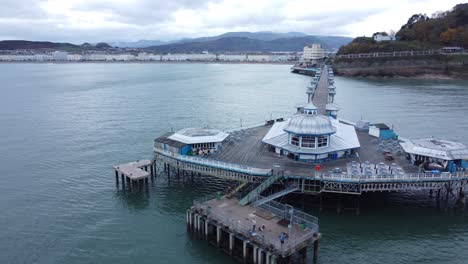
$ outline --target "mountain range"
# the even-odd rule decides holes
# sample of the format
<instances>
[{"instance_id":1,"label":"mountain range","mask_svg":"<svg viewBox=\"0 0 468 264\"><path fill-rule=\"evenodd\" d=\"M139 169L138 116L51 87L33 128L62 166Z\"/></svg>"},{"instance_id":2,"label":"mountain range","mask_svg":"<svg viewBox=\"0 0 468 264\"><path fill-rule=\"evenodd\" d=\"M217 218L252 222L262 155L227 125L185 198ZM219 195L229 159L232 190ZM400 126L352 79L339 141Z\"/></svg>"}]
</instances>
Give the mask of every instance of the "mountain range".
<instances>
[{"instance_id":1,"label":"mountain range","mask_svg":"<svg viewBox=\"0 0 468 264\"><path fill-rule=\"evenodd\" d=\"M18 40L10 40L0 41L0 50L8 50L29 49L33 50L46 49L66 50L68 51L79 50L98 49L100 50L112 47L127 48L144 49L148 51L162 53L180 53L201 52L205 51L214 52L275 52L288 51L293 52L302 50L304 46L313 43L319 43L328 51L336 51L343 45L348 44L352 39L347 37L333 36L314 36L299 32L278 33L270 32L228 32L217 36L194 38L187 38L166 42L155 40L142 40L134 42L108 42L110 46L105 43L100 43L93 45L86 43L82 45L78 45L67 43L45 42Z\"/></svg>"},{"instance_id":2,"label":"mountain range","mask_svg":"<svg viewBox=\"0 0 468 264\"><path fill-rule=\"evenodd\" d=\"M167 42L145 40L134 42L119 43L120 45L111 44L111 45L120 47L141 48L145 48L151 51L158 52L172 53L185 52L201 52L206 50L212 52L249 52L296 51L301 51L305 45L313 43L319 43L328 51L336 51L343 45L347 44L353 39L348 37L334 36L319 36L309 35L299 32L277 33L276 32L228 32L217 36L196 38L188 38Z\"/></svg>"}]
</instances>

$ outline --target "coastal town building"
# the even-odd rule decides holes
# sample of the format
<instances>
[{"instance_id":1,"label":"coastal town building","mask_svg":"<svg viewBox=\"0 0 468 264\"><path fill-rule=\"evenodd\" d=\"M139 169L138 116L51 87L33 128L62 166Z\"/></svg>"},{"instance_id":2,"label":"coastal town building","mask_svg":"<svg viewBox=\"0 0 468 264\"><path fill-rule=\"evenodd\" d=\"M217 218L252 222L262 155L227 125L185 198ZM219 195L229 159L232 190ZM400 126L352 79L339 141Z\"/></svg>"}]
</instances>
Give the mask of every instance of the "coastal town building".
<instances>
[{"instance_id":1,"label":"coastal town building","mask_svg":"<svg viewBox=\"0 0 468 264\"><path fill-rule=\"evenodd\" d=\"M322 48L320 44L314 44L316 43L309 45L308 45L304 47L303 52L303 58L305 62L312 62L320 60L326 57L325 49Z\"/></svg>"},{"instance_id":2,"label":"coastal town building","mask_svg":"<svg viewBox=\"0 0 468 264\"><path fill-rule=\"evenodd\" d=\"M67 61L68 59L68 52L58 51L54 51L52 54L52 56L55 62L56 61Z\"/></svg>"},{"instance_id":3,"label":"coastal town building","mask_svg":"<svg viewBox=\"0 0 468 264\"><path fill-rule=\"evenodd\" d=\"M374 41L378 42L385 41L395 41L396 39L395 35L391 34L376 33L373 37Z\"/></svg>"}]
</instances>

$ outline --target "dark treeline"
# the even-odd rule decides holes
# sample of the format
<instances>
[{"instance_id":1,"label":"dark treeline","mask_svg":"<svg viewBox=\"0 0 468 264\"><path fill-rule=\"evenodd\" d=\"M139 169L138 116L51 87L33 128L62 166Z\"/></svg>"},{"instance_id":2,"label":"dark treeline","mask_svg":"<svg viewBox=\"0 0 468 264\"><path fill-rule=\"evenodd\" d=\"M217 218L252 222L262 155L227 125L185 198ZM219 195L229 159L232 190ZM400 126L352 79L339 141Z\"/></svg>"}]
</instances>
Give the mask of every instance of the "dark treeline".
<instances>
[{"instance_id":1,"label":"dark treeline","mask_svg":"<svg viewBox=\"0 0 468 264\"><path fill-rule=\"evenodd\" d=\"M430 17L424 14L415 14L408 19L407 23L402 26L400 30L396 33L396 41L388 41L376 42L370 37L359 37L355 39L349 44L340 48L339 54L361 53L410 50L424 50L434 48L439 48L445 46L451 46L464 47L468 48L468 4L458 4L452 10L444 12L439 12L434 14Z\"/></svg>"}]
</instances>

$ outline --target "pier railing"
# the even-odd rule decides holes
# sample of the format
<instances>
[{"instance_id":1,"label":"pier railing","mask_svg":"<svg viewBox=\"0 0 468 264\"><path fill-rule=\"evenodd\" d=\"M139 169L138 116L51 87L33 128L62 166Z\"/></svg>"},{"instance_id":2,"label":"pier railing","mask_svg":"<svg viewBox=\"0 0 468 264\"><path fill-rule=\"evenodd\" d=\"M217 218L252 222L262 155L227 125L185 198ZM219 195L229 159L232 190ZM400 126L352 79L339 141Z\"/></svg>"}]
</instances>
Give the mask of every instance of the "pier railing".
<instances>
[{"instance_id":1,"label":"pier railing","mask_svg":"<svg viewBox=\"0 0 468 264\"><path fill-rule=\"evenodd\" d=\"M271 169L262 169L248 166L239 164L203 158L192 156L178 154L173 152L155 147L154 151L162 155L176 159L176 160L214 168L242 173L257 176L267 176L271 175Z\"/></svg>"},{"instance_id":2,"label":"pier railing","mask_svg":"<svg viewBox=\"0 0 468 264\"><path fill-rule=\"evenodd\" d=\"M417 56L438 55L448 55L465 54L463 53L451 53L445 52L439 49L440 50L436 50L414 51L404 51L386 52L382 52L362 53L348 54L338 55L335 57L339 58L344 58L348 59L357 58L369 58L390 57L406 57Z\"/></svg>"},{"instance_id":3,"label":"pier railing","mask_svg":"<svg viewBox=\"0 0 468 264\"><path fill-rule=\"evenodd\" d=\"M265 210L270 212L280 219L284 219L292 221L289 230L287 239L282 246L279 238L271 240L265 241L265 237L261 231L252 234L252 225L250 222L240 221L233 219L231 214L223 211L211 212L210 217L226 225L247 237L262 243L263 244L273 245L275 249L282 254L286 254L288 251L292 250L302 243L306 242L319 232L319 218L298 210L291 206L274 201L270 201L258 206L251 205L254 207ZM215 193L198 198L193 201L194 207L207 210L205 202L216 198L219 194ZM265 197L259 196L258 199L261 199Z\"/></svg>"},{"instance_id":4,"label":"pier railing","mask_svg":"<svg viewBox=\"0 0 468 264\"><path fill-rule=\"evenodd\" d=\"M439 173L408 173L400 174L378 175L367 176L363 175L354 175L346 173L331 173L333 172L316 174L314 178L322 180L345 182L365 183L384 182L420 182L443 181L457 181L468 180L468 170L463 172L449 173L445 172Z\"/></svg>"},{"instance_id":5,"label":"pier railing","mask_svg":"<svg viewBox=\"0 0 468 264\"><path fill-rule=\"evenodd\" d=\"M317 217L311 215L304 212L300 211L289 205L280 203L273 200L266 202L256 206L257 207L261 208L270 212L281 218L285 219L292 220L292 224L296 224L305 228L307 228L317 233L319 232L319 221ZM260 200L266 198L261 196L257 196L256 200Z\"/></svg>"}]
</instances>

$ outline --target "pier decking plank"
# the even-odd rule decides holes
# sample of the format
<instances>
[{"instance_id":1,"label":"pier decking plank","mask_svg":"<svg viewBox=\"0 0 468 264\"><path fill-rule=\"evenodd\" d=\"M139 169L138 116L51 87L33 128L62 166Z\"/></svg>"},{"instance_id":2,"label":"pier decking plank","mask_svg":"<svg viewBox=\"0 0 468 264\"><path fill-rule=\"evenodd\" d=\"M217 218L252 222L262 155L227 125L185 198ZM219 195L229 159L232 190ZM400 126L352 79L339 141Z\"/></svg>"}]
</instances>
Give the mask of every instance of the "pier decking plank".
<instances>
[{"instance_id":1,"label":"pier decking plank","mask_svg":"<svg viewBox=\"0 0 468 264\"><path fill-rule=\"evenodd\" d=\"M213 199L196 206L206 212L210 207L209 217L214 220L227 226L239 233L244 234L249 234L253 227L252 219L256 220L256 230L254 234L249 237L265 247L273 247L275 251L283 252L294 249L297 245L309 240L314 239L314 234L315 230L307 229L301 229L298 225L294 224L290 230L285 226L279 223L282 219L275 215L270 215L265 218L258 216L257 211L264 211L264 210L250 205L244 206L239 205L238 199L230 199L223 197L220 199ZM279 237L282 232L290 235L282 247ZM259 231L258 227L266 226L264 231Z\"/></svg>"},{"instance_id":2,"label":"pier decking plank","mask_svg":"<svg viewBox=\"0 0 468 264\"><path fill-rule=\"evenodd\" d=\"M315 164L306 162L296 161L285 156L280 156L276 153L268 150L268 146L261 141L271 127L271 125L251 128L241 136L234 134L234 137L238 138L237 142L224 144L222 150L212 156L206 156L209 158L229 162L243 164L254 167L266 169L273 169L277 171L284 171L285 175L310 176L314 175ZM408 173L417 172L417 167L406 161L404 155L399 156L395 155L393 161L386 160L382 152L379 151L377 145L378 138L371 136L367 132L357 131L357 135L359 139L361 146L358 152L360 157L352 157L335 160L320 164L323 171L327 171L339 168L346 172L346 164L352 161L361 162L370 161L368 162L375 164L382 162L389 165L395 163L400 166Z\"/></svg>"},{"instance_id":3,"label":"pier decking plank","mask_svg":"<svg viewBox=\"0 0 468 264\"><path fill-rule=\"evenodd\" d=\"M327 71L324 71L321 75L316 89L312 100L313 104L317 107L318 113L322 115L326 115L326 105L328 101L328 82Z\"/></svg>"}]
</instances>

